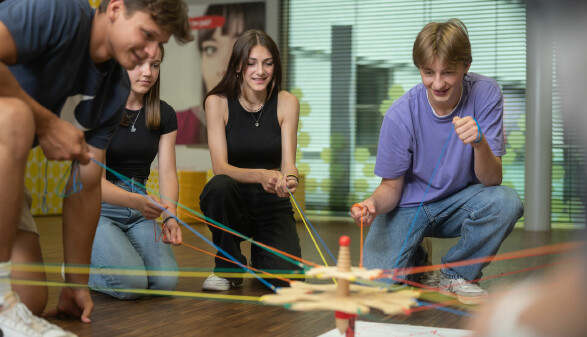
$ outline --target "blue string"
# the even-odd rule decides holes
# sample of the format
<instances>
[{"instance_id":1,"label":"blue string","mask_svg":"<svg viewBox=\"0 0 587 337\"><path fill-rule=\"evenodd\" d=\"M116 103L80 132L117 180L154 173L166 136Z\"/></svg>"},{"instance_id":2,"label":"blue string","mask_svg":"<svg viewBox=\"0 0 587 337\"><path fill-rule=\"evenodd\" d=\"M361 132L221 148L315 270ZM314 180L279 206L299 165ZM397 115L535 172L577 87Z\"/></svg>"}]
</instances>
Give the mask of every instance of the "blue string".
<instances>
[{"instance_id":1,"label":"blue string","mask_svg":"<svg viewBox=\"0 0 587 337\"><path fill-rule=\"evenodd\" d=\"M312 225L299 205L297 201L291 192L288 187L288 191L292 199L296 205L301 215L306 221L312 231L319 240L330 256L334 262L334 264L337 264L337 260L334 256L333 254L326 245L316 230Z\"/></svg>"},{"instance_id":2,"label":"blue string","mask_svg":"<svg viewBox=\"0 0 587 337\"><path fill-rule=\"evenodd\" d=\"M476 119L474 117L473 119L477 125L478 129L478 134L476 140L472 142L474 143L478 143L481 142L483 135L482 131Z\"/></svg>"},{"instance_id":3,"label":"blue string","mask_svg":"<svg viewBox=\"0 0 587 337\"><path fill-rule=\"evenodd\" d=\"M44 189L43 193L41 206L43 213L47 214L49 212L49 208L47 203L48 185L48 160L47 158L45 162L44 177Z\"/></svg>"},{"instance_id":4,"label":"blue string","mask_svg":"<svg viewBox=\"0 0 587 337\"><path fill-rule=\"evenodd\" d=\"M434 308L440 310L459 315L467 317L475 317L477 316L473 314L468 312L458 310L447 307L440 306ZM416 300L418 306L425 306L430 305L430 303Z\"/></svg>"},{"instance_id":5,"label":"blue string","mask_svg":"<svg viewBox=\"0 0 587 337\"><path fill-rule=\"evenodd\" d=\"M411 224L408 233L404 242L401 248L393 268L392 269L393 272L399 263L399 261L407 243L410 236L419 213L422 207L429 189L430 187L436 172L439 166L444 153L446 149L453 132L452 128L445 143L442 151L433 172L421 202L418 207L417 211Z\"/></svg>"},{"instance_id":6,"label":"blue string","mask_svg":"<svg viewBox=\"0 0 587 337\"><path fill-rule=\"evenodd\" d=\"M64 174L60 179L55 189L55 193L61 198L65 198L75 193L81 192L83 188L83 184L81 182L81 176L78 175L79 167L80 163L76 160L73 160L67 170ZM66 190L66 184L63 188L63 192L59 191L59 187L62 185L65 180L65 178L69 176L73 169L73 174L72 187L70 190Z\"/></svg>"},{"instance_id":7,"label":"blue string","mask_svg":"<svg viewBox=\"0 0 587 337\"><path fill-rule=\"evenodd\" d=\"M260 277L246 266L245 266L220 247L216 245L186 223L178 218L167 210L166 208L160 206L163 212L175 218L177 222L182 224L183 226L187 228L199 237L205 242L209 244L215 248L227 258L234 262L244 270L252 275L268 287L273 291L276 292L278 289L267 281ZM112 173L121 180L131 187L133 183L134 184L140 185L121 174L112 170L101 163L93 159L90 159L95 163ZM137 190L139 193L152 200L150 197L141 190ZM214 220L206 217L203 217L208 221L217 224Z\"/></svg>"}]
</instances>

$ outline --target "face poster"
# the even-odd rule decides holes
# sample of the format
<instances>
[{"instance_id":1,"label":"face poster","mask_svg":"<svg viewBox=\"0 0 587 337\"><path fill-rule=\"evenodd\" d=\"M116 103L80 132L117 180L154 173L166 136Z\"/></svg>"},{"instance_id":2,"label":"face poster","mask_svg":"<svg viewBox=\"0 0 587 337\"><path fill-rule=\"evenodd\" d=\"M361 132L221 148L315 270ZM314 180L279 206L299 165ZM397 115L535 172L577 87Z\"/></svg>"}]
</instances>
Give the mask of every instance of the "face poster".
<instances>
[{"instance_id":1,"label":"face poster","mask_svg":"<svg viewBox=\"0 0 587 337\"><path fill-rule=\"evenodd\" d=\"M243 32L250 29L259 29L274 35L267 30L266 16L268 6L266 1L225 3L214 2L213 4L189 5L190 24L194 33L195 41L179 47L171 37L169 44L165 44L165 55L161 67L161 98L171 105L176 111L178 120L177 144L207 144L206 121L203 105L203 100L208 92L217 85L225 73L231 54L234 43Z\"/></svg>"}]
</instances>

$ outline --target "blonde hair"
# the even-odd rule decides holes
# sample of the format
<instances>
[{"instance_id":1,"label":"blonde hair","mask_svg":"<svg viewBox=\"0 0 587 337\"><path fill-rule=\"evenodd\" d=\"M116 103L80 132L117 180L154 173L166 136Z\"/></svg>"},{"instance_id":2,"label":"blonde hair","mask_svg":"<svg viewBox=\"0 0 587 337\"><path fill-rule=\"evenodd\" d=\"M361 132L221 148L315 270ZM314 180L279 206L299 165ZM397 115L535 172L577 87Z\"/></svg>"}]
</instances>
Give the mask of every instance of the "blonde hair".
<instances>
[{"instance_id":1,"label":"blonde hair","mask_svg":"<svg viewBox=\"0 0 587 337\"><path fill-rule=\"evenodd\" d=\"M472 58L471 47L468 35L468 30L463 22L456 18L452 18L445 22L430 22L420 31L414 43L413 50L413 59L414 65L418 68L424 67L430 63L436 57L440 62L452 65L462 65L466 67L472 63Z\"/></svg>"}]
</instances>

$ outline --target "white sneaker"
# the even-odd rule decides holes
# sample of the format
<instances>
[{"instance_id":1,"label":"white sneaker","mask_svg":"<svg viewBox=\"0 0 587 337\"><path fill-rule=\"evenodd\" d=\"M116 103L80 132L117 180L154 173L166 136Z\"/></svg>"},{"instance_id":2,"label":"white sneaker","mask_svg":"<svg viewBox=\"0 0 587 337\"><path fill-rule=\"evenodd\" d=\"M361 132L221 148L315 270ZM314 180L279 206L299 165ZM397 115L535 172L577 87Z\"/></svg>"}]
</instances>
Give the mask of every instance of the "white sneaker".
<instances>
[{"instance_id":1,"label":"white sneaker","mask_svg":"<svg viewBox=\"0 0 587 337\"><path fill-rule=\"evenodd\" d=\"M23 303L21 303L16 293L10 292L0 299L0 336L9 337L77 337L77 335L64 330L57 326L43 319L33 315Z\"/></svg>"},{"instance_id":2,"label":"white sneaker","mask_svg":"<svg viewBox=\"0 0 587 337\"><path fill-rule=\"evenodd\" d=\"M224 291L241 286L242 284L242 279L238 282L229 281L228 279L219 277L213 273L207 277L202 286L203 290L218 291Z\"/></svg>"},{"instance_id":3,"label":"white sneaker","mask_svg":"<svg viewBox=\"0 0 587 337\"><path fill-rule=\"evenodd\" d=\"M481 288L478 282L470 282L462 278L453 279L445 277L441 272L439 284L439 289L448 292L452 296L457 298L461 303L468 304L478 304L486 302L489 300L489 296L488 292Z\"/></svg>"}]
</instances>

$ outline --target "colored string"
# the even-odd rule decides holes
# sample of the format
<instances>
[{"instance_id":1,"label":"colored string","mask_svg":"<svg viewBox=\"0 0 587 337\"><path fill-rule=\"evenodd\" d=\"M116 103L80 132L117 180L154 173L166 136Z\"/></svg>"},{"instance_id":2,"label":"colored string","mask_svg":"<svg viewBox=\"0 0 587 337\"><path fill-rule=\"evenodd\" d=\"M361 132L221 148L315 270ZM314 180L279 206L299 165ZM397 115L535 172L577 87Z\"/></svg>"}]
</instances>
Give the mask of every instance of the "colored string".
<instances>
[{"instance_id":1,"label":"colored string","mask_svg":"<svg viewBox=\"0 0 587 337\"><path fill-rule=\"evenodd\" d=\"M209 225L226 231L242 238L247 241L273 253L301 268L306 269L304 265L293 260L303 261L301 259L290 254L256 241L251 238L239 233L232 229L212 219L207 217L180 203L165 196L159 194L158 191L155 191L137 182L133 181L103 164L92 159L97 164L113 174L119 179L126 182L128 185L128 181L137 186L177 205L178 207L175 211L180 212L180 207L198 216L189 216ZM161 208L165 213L174 216L165 209ZM307 261L308 265L317 265L308 261ZM178 223L181 222L177 217ZM149 197L143 193L147 198ZM187 214L184 211L183 214Z\"/></svg>"},{"instance_id":2,"label":"colored string","mask_svg":"<svg viewBox=\"0 0 587 337\"><path fill-rule=\"evenodd\" d=\"M256 241L230 228L220 224L211 219L214 223L209 222L205 219L200 218L178 208L176 211L181 214L185 215L201 222L208 225L219 229L240 237L247 241L274 253L275 254L287 260L300 268L307 269L303 264L315 267L319 265L312 262L301 258L278 249L264 244ZM184 208L194 213L198 213L186 207ZM298 264L296 261L302 262ZM182 204L181 207L184 207Z\"/></svg>"},{"instance_id":3,"label":"colored string","mask_svg":"<svg viewBox=\"0 0 587 337\"><path fill-rule=\"evenodd\" d=\"M219 294L209 293L203 293L180 291L159 290L153 289L136 289L130 288L128 289L115 289L118 291L132 293L136 293L149 295L168 296L186 297L190 298L211 299L244 302L253 302L257 303L260 302L261 297L238 295ZM81 288L89 288L88 285L61 282L43 281L15 280L13 278L10 283L14 284L58 287ZM112 289L93 287L90 289L106 291Z\"/></svg>"},{"instance_id":4,"label":"colored string","mask_svg":"<svg viewBox=\"0 0 587 337\"><path fill-rule=\"evenodd\" d=\"M427 302L417 300L418 307L409 309L409 312L412 313L418 312L426 310L435 309L444 311L458 315L468 317L475 317L475 315L468 312L462 311L447 307L448 305L457 304L458 300L454 299L456 300L452 300L440 303L436 303L432 304Z\"/></svg>"},{"instance_id":5,"label":"colored string","mask_svg":"<svg viewBox=\"0 0 587 337\"><path fill-rule=\"evenodd\" d=\"M394 271L399 263L401 257L412 231L420 211L426 198L426 197L436 172L441 162L441 160L446 149L453 132L451 130L442 150L439 158L433 172L429 182L423 196L422 200L419 205L417 211L411 224L406 238L403 243L395 263L392 269Z\"/></svg>"},{"instance_id":6,"label":"colored string","mask_svg":"<svg viewBox=\"0 0 587 337\"><path fill-rule=\"evenodd\" d=\"M361 209L360 228L360 262L359 267L363 268L363 250L364 252L363 243L363 226L364 228L362 212L364 206L358 203L356 203L350 208L358 207Z\"/></svg>"},{"instance_id":7,"label":"colored string","mask_svg":"<svg viewBox=\"0 0 587 337\"><path fill-rule=\"evenodd\" d=\"M391 271L397 275L404 275L415 274L429 271L438 270L442 268L448 268L464 266L488 262L538 256L556 254L578 249L584 246L587 242L585 241L576 241L543 246L518 251L499 254L456 262L447 263L439 265L415 267L399 268Z\"/></svg>"},{"instance_id":8,"label":"colored string","mask_svg":"<svg viewBox=\"0 0 587 337\"><path fill-rule=\"evenodd\" d=\"M297 210L302 216L302 220L320 256L326 267L328 264L318 244L314 238L308 224L310 222L306 219L305 215L302 215L303 212L300 209L297 201L289 189L288 190L289 195L290 193L290 198L292 199ZM320 237L315 229L313 229L316 236L322 244L330 254L335 264L337 263L336 259L334 257Z\"/></svg>"},{"instance_id":9,"label":"colored string","mask_svg":"<svg viewBox=\"0 0 587 337\"><path fill-rule=\"evenodd\" d=\"M182 222L183 225L187 227L191 230L197 235L201 237L204 241L208 241L205 238L197 234L200 234L192 229L191 228L191 227L186 224ZM74 181L76 181L76 171L74 171ZM146 291L143 289L139 290L136 290L143 293ZM242 267L242 264L238 263L238 261L234 261L238 264ZM434 172L433 173L433 177L436 170L437 166L438 168L438 163L437 165ZM443 150L443 154L446 147L446 143L445 146ZM214 245L215 244L209 242L213 247ZM253 274L253 276L257 278L257 275ZM192 211L194 211L186 207L185 208L190 210ZM540 255L545 255L543 254L537 254ZM472 262L475 263L480 263L478 262ZM429 188L430 184L430 182L428 186ZM428 189L428 187L426 191L427 193ZM47 282L43 283L46 284L46 283ZM450 134L449 137L450 139ZM448 138L447 141L448 143ZM439 161L440 163L440 158ZM196 213L198 212L193 212ZM404 281L406 280L401 280ZM139 183L138 185L140 185ZM441 156L442 158L442 155ZM73 167L73 164L72 165ZM183 205L182 206L183 208ZM494 258L495 260L495 257Z\"/></svg>"},{"instance_id":10,"label":"colored string","mask_svg":"<svg viewBox=\"0 0 587 337\"><path fill-rule=\"evenodd\" d=\"M48 159L45 160L44 177L44 189L42 199L41 207L44 214L48 213L49 212L49 208L47 203L48 187Z\"/></svg>"},{"instance_id":11,"label":"colored string","mask_svg":"<svg viewBox=\"0 0 587 337\"><path fill-rule=\"evenodd\" d=\"M288 191L301 218L303 222L306 226L307 227L309 226L321 243L334 262L334 264L337 264L337 260L334 255L330 250L309 220L303 211L299 206L299 204L289 189L288 190ZM324 265L328 266L326 263Z\"/></svg>"},{"instance_id":12,"label":"colored string","mask_svg":"<svg viewBox=\"0 0 587 337\"><path fill-rule=\"evenodd\" d=\"M476 140L472 142L474 143L478 143L481 142L483 135L482 131L479 125L479 124L475 118L473 118L473 119L477 125L478 130L478 134Z\"/></svg>"},{"instance_id":13,"label":"colored string","mask_svg":"<svg viewBox=\"0 0 587 337\"><path fill-rule=\"evenodd\" d=\"M251 273L253 275L262 283L269 287L272 291L276 292L276 287L271 284L263 279L259 277L251 271L245 266L220 247L216 245L190 226L178 218L176 217L176 220L195 234L199 237L205 242L209 244L216 249L226 257L234 262L244 270ZM96 163L100 166L108 170L126 183L126 184L135 184L140 186L146 190L148 188L139 183L132 181L129 183L129 179L123 175L119 173L112 170L94 159L90 159ZM166 209L161 207L162 211L171 216L175 216ZM144 195L149 198L142 190L137 190L139 193ZM173 202L175 201L169 200Z\"/></svg>"},{"instance_id":14,"label":"colored string","mask_svg":"<svg viewBox=\"0 0 587 337\"><path fill-rule=\"evenodd\" d=\"M204 253L213 257L221 259L228 262L235 263L229 259L226 258L221 256L217 256L217 255L198 248L184 243L182 241L182 245ZM268 276L272 278L276 278L283 281L290 283L292 282L288 279L262 270L257 269L253 267L247 267L250 269L258 273L261 273ZM222 277L220 273L215 272L216 277L217 276ZM235 277L234 273L229 273L233 275L228 277ZM302 274L301 277L302 277L306 276ZM294 272L296 271L292 271L292 275Z\"/></svg>"},{"instance_id":15,"label":"colored string","mask_svg":"<svg viewBox=\"0 0 587 337\"><path fill-rule=\"evenodd\" d=\"M83 185L81 182L81 177L78 173L80 164L78 160L73 160L67 170L64 174L60 179L55 189L55 193L61 198L65 198L75 193L79 192L83 189ZM66 176L68 179L73 172L72 182L72 186L70 190L67 190L66 184L63 188L61 193L60 187L65 181ZM94 159L91 160L95 161Z\"/></svg>"},{"instance_id":16,"label":"colored string","mask_svg":"<svg viewBox=\"0 0 587 337\"><path fill-rule=\"evenodd\" d=\"M180 270L158 269L150 267L137 267L109 266L110 270L107 272L93 269L88 265L65 265L65 273L86 274L94 273L101 274L124 275L135 276L133 275L162 276L195 277L207 277L214 268L181 268L189 270ZM12 270L31 272L40 272L60 274L62 270L62 264L24 263L12 263ZM266 272L261 276L265 278L304 278L309 277L295 270L275 270L275 274ZM237 276L245 278L255 278L249 273L245 273L239 268L240 273L228 271L214 273L219 276L233 277ZM206 253L214 257L214 254L204 251ZM193 271L190 269L198 269L201 271ZM259 273L264 273L260 269Z\"/></svg>"}]
</instances>

